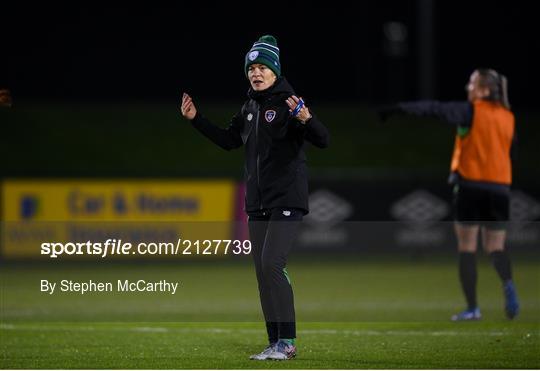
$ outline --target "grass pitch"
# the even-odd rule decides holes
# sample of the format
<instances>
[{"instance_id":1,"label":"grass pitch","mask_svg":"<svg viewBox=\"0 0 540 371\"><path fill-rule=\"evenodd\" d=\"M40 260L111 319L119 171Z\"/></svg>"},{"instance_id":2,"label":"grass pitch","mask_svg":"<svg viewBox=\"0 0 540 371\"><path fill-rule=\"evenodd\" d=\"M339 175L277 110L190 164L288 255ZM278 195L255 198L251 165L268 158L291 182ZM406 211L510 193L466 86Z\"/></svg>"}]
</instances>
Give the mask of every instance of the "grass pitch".
<instances>
[{"instance_id":1,"label":"grass pitch","mask_svg":"<svg viewBox=\"0 0 540 371\"><path fill-rule=\"evenodd\" d=\"M467 323L451 323L447 318L463 306L454 259L416 261L393 259L292 259L289 266L296 297L298 324L298 358L288 362L250 362L247 357L265 347L265 329L261 321L253 269L249 261L230 263L213 261L178 264L38 265L2 263L1 272L0 368L95 369L105 368L140 369L289 369L310 369L423 368L436 369L540 368L540 314L539 267L537 259L514 259L515 278L522 305L520 316L512 321L504 319L502 291L495 273L486 260L481 258L479 268L479 300L484 317L482 321ZM55 279L119 279L123 278L178 279L183 284L176 295L141 293L125 294L99 293L83 296L75 294L47 295L39 292L39 278Z\"/></svg>"}]
</instances>

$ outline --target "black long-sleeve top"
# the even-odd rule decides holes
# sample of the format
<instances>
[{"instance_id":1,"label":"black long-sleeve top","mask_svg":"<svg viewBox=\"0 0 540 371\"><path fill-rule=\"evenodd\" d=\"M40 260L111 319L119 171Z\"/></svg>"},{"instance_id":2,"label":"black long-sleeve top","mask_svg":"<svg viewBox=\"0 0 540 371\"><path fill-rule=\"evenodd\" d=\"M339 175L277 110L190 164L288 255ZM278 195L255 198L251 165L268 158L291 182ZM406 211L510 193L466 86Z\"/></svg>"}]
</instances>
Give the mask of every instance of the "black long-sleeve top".
<instances>
[{"instance_id":1,"label":"black long-sleeve top","mask_svg":"<svg viewBox=\"0 0 540 371\"><path fill-rule=\"evenodd\" d=\"M327 129L315 115L304 124L291 116L285 100L295 93L285 78L280 77L272 87L262 92L256 92L250 89L248 93L248 99L237 114L232 118L227 128L218 127L198 113L192 121L194 127L213 142L227 151L245 145L245 173L246 187L245 208L247 213L254 213L278 207L295 208L308 212L308 188L306 158L304 150L305 140L321 148L328 147L329 137Z\"/></svg>"}]
</instances>

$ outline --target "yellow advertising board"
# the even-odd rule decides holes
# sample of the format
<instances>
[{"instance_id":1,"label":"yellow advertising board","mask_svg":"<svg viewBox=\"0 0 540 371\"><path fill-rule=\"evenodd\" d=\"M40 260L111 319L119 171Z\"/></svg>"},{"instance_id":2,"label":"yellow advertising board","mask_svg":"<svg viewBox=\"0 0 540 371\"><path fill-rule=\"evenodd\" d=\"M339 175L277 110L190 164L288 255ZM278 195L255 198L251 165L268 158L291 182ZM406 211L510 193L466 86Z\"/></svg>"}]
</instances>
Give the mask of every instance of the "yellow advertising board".
<instances>
[{"instance_id":1,"label":"yellow advertising board","mask_svg":"<svg viewBox=\"0 0 540 371\"><path fill-rule=\"evenodd\" d=\"M229 221L233 218L235 185L233 181L225 180L194 181L188 180L143 180L137 181L113 180L5 180L2 186L2 201L3 209L2 220L7 221L20 221L24 220L41 221Z\"/></svg>"},{"instance_id":2,"label":"yellow advertising board","mask_svg":"<svg viewBox=\"0 0 540 371\"><path fill-rule=\"evenodd\" d=\"M235 182L228 180L81 180L5 180L2 184L2 257L40 257L40 246L45 242L83 242L110 239L144 239L148 242L176 241L176 237L188 238L194 241L200 239L231 239L235 207Z\"/></svg>"}]
</instances>

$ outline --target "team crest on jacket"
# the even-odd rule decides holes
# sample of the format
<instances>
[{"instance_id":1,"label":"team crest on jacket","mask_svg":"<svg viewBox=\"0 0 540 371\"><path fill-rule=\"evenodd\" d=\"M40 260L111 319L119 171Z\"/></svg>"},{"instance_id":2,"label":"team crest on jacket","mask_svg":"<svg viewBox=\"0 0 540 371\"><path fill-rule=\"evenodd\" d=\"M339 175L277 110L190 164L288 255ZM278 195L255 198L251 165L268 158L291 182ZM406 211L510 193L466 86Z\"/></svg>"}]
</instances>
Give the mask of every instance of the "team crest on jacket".
<instances>
[{"instance_id":1,"label":"team crest on jacket","mask_svg":"<svg viewBox=\"0 0 540 371\"><path fill-rule=\"evenodd\" d=\"M276 116L276 111L272 110L267 110L265 113L265 118L268 123L272 122L273 120Z\"/></svg>"}]
</instances>

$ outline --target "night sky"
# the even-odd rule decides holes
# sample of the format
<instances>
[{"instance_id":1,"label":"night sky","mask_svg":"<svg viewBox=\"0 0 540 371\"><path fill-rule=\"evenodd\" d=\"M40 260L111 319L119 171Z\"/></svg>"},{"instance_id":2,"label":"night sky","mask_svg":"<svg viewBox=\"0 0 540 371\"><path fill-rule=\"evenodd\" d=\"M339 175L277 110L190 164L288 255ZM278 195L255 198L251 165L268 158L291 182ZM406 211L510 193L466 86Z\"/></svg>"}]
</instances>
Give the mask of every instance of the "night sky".
<instances>
[{"instance_id":1,"label":"night sky","mask_svg":"<svg viewBox=\"0 0 540 371\"><path fill-rule=\"evenodd\" d=\"M175 102L182 90L204 99L236 102L243 101L248 86L243 71L244 56L256 39L266 33L276 35L280 47L283 73L299 93L319 101L373 103L422 98L419 88L418 1L368 1L358 3L355 11L350 5L312 6L305 2L284 6L277 3L252 3L248 6L223 4L216 7L200 1L198 6L179 2L163 5L97 5L91 2L84 5L19 4L3 5L0 17L3 31L0 78L0 87L11 88L15 101L96 102ZM494 67L508 76L510 84L510 99L514 105L537 110L533 80L537 81L539 58L532 54L539 51L537 15L526 1L501 2L473 1L435 1L433 16L433 98L445 100L465 99L464 85L474 67ZM398 22L405 26L406 36L399 55L389 56L386 52L384 26L387 22Z\"/></svg>"}]
</instances>

